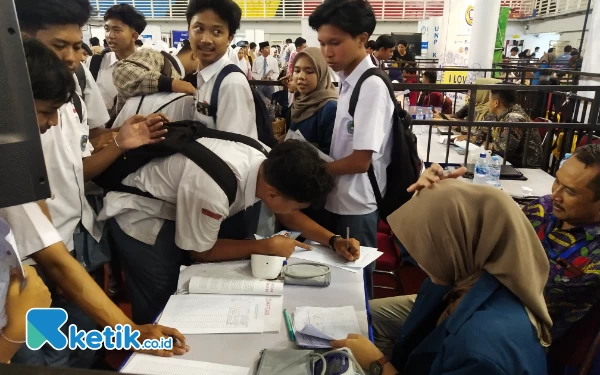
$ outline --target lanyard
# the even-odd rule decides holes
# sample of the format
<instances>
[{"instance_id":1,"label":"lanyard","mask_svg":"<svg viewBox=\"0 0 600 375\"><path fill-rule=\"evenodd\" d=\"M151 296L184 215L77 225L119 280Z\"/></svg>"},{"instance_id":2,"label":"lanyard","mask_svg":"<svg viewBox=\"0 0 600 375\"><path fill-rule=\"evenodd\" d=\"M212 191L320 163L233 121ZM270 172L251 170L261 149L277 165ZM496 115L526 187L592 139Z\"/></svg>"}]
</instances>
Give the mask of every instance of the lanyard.
<instances>
[{"instance_id":1,"label":"lanyard","mask_svg":"<svg viewBox=\"0 0 600 375\"><path fill-rule=\"evenodd\" d=\"M552 231L557 223L557 219L552 215L548 224L546 225L544 238L543 241L545 245L549 252L550 258L555 260L558 258L567 259L577 251L586 245L586 241L584 240L579 241L565 251L559 255L556 254L552 248L551 243L549 240L549 236Z\"/></svg>"}]
</instances>

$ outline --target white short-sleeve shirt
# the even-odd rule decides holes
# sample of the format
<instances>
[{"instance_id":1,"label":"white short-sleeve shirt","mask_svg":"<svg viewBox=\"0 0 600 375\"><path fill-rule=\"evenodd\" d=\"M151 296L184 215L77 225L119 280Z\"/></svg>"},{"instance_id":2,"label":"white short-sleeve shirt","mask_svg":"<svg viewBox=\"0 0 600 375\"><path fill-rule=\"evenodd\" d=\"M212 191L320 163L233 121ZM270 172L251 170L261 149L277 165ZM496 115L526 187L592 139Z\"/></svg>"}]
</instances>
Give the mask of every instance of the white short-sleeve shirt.
<instances>
[{"instance_id":1,"label":"white short-sleeve shirt","mask_svg":"<svg viewBox=\"0 0 600 375\"><path fill-rule=\"evenodd\" d=\"M111 192L106 196L104 208L99 217L100 221L114 217L122 230L130 236L152 246L165 220L176 221L175 244L185 250L201 252L210 250L216 242L221 224L225 219L255 204L258 200L256 196L256 184L260 167L266 158L264 154L253 148L242 144L209 138L202 138L197 141L204 145L227 163L234 173L238 182L238 189L234 203L230 207L228 199L220 187L194 162L180 154L152 161L123 180L124 184L148 192L158 199L148 198L120 192Z\"/></svg>"},{"instance_id":2,"label":"white short-sleeve shirt","mask_svg":"<svg viewBox=\"0 0 600 375\"><path fill-rule=\"evenodd\" d=\"M112 128L119 128L128 119L137 114L148 116L158 111L166 115L172 121L193 120L196 114L195 107L195 97L192 95L188 95L180 93L157 93L151 95L131 97L127 99L126 103L114 122Z\"/></svg>"},{"instance_id":3,"label":"white short-sleeve shirt","mask_svg":"<svg viewBox=\"0 0 600 375\"><path fill-rule=\"evenodd\" d=\"M100 90L91 73L85 64L81 64L85 73L86 79L86 87L82 96L81 88L75 72L73 75L76 83L76 93L81 97L83 97L87 108L88 122L89 129L104 127L110 118L109 114L107 110Z\"/></svg>"},{"instance_id":4,"label":"white short-sleeve shirt","mask_svg":"<svg viewBox=\"0 0 600 375\"><path fill-rule=\"evenodd\" d=\"M115 102L115 98L118 93L116 86L114 84L112 75L115 66L118 61L116 54L113 52L109 52L105 54L101 63L96 82L102 96L106 108L109 112L113 107ZM91 57L86 61L89 70L92 59Z\"/></svg>"},{"instance_id":5,"label":"white short-sleeve shirt","mask_svg":"<svg viewBox=\"0 0 600 375\"><path fill-rule=\"evenodd\" d=\"M347 78L339 72L342 88L339 96L330 152L330 156L335 160L340 160L352 154L354 150L368 150L373 151L372 162L380 190L385 195L387 180L386 170L391 161L392 141L391 133L392 129L394 107L386 84L378 77L371 77L364 81L361 88L354 118L348 113L350 99L353 90L362 74L370 68L375 67L369 54ZM338 176L336 186L333 191L328 197L325 208L332 213L343 215L362 215L374 212L377 208L373 191L367 173Z\"/></svg>"},{"instance_id":6,"label":"white short-sleeve shirt","mask_svg":"<svg viewBox=\"0 0 600 375\"><path fill-rule=\"evenodd\" d=\"M204 123L211 128L224 131L245 135L257 139L256 118L253 96L247 79L243 74L234 72L224 78L219 89L217 115L217 123L215 124L213 118L207 115L210 104L212 92L217 76L226 65L234 64L225 53L219 60L197 72L197 87L196 120Z\"/></svg>"},{"instance_id":7,"label":"white short-sleeve shirt","mask_svg":"<svg viewBox=\"0 0 600 375\"><path fill-rule=\"evenodd\" d=\"M74 250L73 235L79 222L98 240L101 238L102 229L96 219L95 215L85 196L82 158L92 155L93 148L89 142L89 129L87 123L87 111L83 104L83 123L80 119L72 103L66 103L59 110L58 125L50 128L41 138L45 161L52 197L46 200L53 222L68 250Z\"/></svg>"}]
</instances>

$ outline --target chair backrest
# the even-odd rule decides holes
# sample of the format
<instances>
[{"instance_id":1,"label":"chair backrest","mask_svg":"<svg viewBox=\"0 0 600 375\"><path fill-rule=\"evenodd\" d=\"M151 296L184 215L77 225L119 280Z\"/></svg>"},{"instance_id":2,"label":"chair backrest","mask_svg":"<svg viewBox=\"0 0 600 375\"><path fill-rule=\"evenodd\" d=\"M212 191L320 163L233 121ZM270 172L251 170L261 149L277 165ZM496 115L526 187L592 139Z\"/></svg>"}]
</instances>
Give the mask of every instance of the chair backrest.
<instances>
[{"instance_id":1,"label":"chair backrest","mask_svg":"<svg viewBox=\"0 0 600 375\"><path fill-rule=\"evenodd\" d=\"M549 361L549 375L560 374L565 374L565 366L576 370L578 375L591 375L589 371L600 347L600 303L597 303L587 314L584 318L573 324L566 334L551 345L548 355Z\"/></svg>"},{"instance_id":2,"label":"chair backrest","mask_svg":"<svg viewBox=\"0 0 600 375\"><path fill-rule=\"evenodd\" d=\"M588 144L588 135L584 135L579 141L577 145L577 147L580 147ZM591 143L593 144L597 144L600 143L600 138L593 136L592 139Z\"/></svg>"}]
</instances>

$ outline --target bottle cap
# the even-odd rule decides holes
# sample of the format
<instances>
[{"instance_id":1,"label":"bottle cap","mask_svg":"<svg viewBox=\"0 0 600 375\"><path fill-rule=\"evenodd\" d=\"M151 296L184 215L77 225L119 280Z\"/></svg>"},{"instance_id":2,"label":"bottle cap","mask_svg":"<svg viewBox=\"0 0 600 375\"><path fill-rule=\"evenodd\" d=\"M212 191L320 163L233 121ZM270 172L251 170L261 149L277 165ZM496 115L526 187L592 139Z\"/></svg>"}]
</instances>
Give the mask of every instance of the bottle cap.
<instances>
[{"instance_id":1,"label":"bottle cap","mask_svg":"<svg viewBox=\"0 0 600 375\"><path fill-rule=\"evenodd\" d=\"M484 152L480 153L480 155L481 158L486 158L487 156L488 155Z\"/></svg>"}]
</instances>

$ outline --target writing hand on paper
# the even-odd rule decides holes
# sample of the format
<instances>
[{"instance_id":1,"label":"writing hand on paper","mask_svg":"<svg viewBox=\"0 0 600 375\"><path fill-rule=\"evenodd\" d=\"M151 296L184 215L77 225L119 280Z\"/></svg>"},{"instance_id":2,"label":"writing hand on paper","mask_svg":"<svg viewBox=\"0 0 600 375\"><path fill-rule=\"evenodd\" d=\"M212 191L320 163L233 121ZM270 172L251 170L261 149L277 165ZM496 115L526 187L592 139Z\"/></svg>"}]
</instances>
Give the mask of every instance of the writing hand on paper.
<instances>
[{"instance_id":1,"label":"writing hand on paper","mask_svg":"<svg viewBox=\"0 0 600 375\"><path fill-rule=\"evenodd\" d=\"M138 330L140 333L138 340L141 344L147 339L156 339L158 340L162 337L166 338L171 337L173 338L173 350L141 350L138 352L164 357L170 357L174 355L183 355L189 351L189 347L186 343L185 337L178 330L164 326L147 324L148 325L137 325L131 328L134 330Z\"/></svg>"},{"instance_id":2,"label":"writing hand on paper","mask_svg":"<svg viewBox=\"0 0 600 375\"><path fill-rule=\"evenodd\" d=\"M410 186L407 190L409 192L417 192L422 190L426 188L434 187L433 186L440 181L450 178L456 179L465 174L468 170L464 167L461 167L449 173L445 172L443 168L439 164L435 163L426 170L425 170L416 183Z\"/></svg>"},{"instance_id":3,"label":"writing hand on paper","mask_svg":"<svg viewBox=\"0 0 600 375\"><path fill-rule=\"evenodd\" d=\"M270 238L263 240L265 246L264 251L264 255L270 255L279 256L287 258L290 258L294 251L296 247L300 247L306 250L312 250L311 246L283 236L276 235Z\"/></svg>"},{"instance_id":4,"label":"writing hand on paper","mask_svg":"<svg viewBox=\"0 0 600 375\"><path fill-rule=\"evenodd\" d=\"M349 334L347 338L342 340L335 340L330 343L333 348L338 349L346 347L350 349L353 355L359 364L364 369L368 369L372 363L381 359L384 355L368 338L358 334Z\"/></svg>"},{"instance_id":5,"label":"writing hand on paper","mask_svg":"<svg viewBox=\"0 0 600 375\"><path fill-rule=\"evenodd\" d=\"M340 255L349 261L357 261L360 257L360 243L356 239L352 238L348 241L344 238L337 238L334 243L334 248L336 253Z\"/></svg>"}]
</instances>

